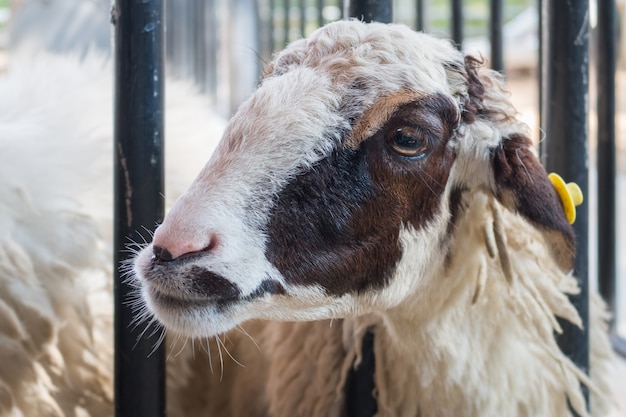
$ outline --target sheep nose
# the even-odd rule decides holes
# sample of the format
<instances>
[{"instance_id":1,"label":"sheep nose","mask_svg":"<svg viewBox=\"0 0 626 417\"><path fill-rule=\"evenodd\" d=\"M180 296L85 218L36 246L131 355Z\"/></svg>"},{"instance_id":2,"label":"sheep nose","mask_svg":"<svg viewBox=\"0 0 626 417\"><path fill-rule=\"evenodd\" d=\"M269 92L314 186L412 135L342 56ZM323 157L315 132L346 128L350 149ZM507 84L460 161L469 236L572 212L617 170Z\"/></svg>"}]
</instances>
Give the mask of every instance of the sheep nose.
<instances>
[{"instance_id":1,"label":"sheep nose","mask_svg":"<svg viewBox=\"0 0 626 417\"><path fill-rule=\"evenodd\" d=\"M169 233L166 229L158 228L153 238L152 257L152 261L158 263L165 263L207 253L214 250L217 244L217 239L215 235L211 233L204 235L184 236L176 235Z\"/></svg>"},{"instance_id":2,"label":"sheep nose","mask_svg":"<svg viewBox=\"0 0 626 417\"><path fill-rule=\"evenodd\" d=\"M158 246L153 246L153 253L152 260L159 263L162 262L168 262L173 260L174 259L171 253L165 248Z\"/></svg>"},{"instance_id":3,"label":"sheep nose","mask_svg":"<svg viewBox=\"0 0 626 417\"><path fill-rule=\"evenodd\" d=\"M183 250L178 251L173 253L171 251L164 247L153 244L153 250L152 261L158 263L164 263L182 259L198 255L209 252L214 249L215 245L215 241L213 238L210 243L206 246L202 247L199 249L195 249L188 246Z\"/></svg>"}]
</instances>

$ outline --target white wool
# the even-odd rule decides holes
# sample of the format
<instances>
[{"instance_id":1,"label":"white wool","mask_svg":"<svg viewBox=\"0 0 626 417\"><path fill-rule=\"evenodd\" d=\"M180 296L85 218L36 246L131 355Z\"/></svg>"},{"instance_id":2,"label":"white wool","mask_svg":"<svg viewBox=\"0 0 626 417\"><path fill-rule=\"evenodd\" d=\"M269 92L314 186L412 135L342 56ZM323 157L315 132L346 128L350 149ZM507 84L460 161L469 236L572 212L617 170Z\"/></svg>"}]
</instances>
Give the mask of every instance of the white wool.
<instances>
[{"instance_id":1,"label":"white wool","mask_svg":"<svg viewBox=\"0 0 626 417\"><path fill-rule=\"evenodd\" d=\"M176 255L192 254L184 263L215 274L236 285L242 295L220 310L206 293L197 295L201 302L185 303L189 295L166 287L164 292L180 302L169 305L158 297L161 263L151 260L153 245L143 249L135 263L138 285L144 285L147 305L165 325L188 336L204 335L215 372L202 378L190 371L199 360L185 350L180 357L190 374L177 376L177 389L191 394L206 392L207 402L194 411L221 415L326 416L340 412L348 369L360 358L360 341L368 328L375 334L376 371L375 376L378 416L507 416L560 417L570 415L568 401L579 415L587 416L580 384L590 388L594 414L603 415L608 395L602 371L611 352L605 335L591 345L593 381L563 355L553 335L561 331L557 316L580 327L581 320L567 296L578 293L577 280L564 270L571 266L554 255L548 227L532 216L515 213L525 201L506 194L524 193L520 186L495 167L510 162L504 143L511 139L523 169L535 163L534 180L551 187L523 139L528 129L517 120L500 78L494 71L473 68L450 44L396 25L364 24L354 21L334 23L291 45L274 58L257 93L241 107L227 128L224 141L185 196L178 201L155 235L154 246L182 248ZM278 193L299 171L328 156L333 148L358 150L364 135L378 130L393 117L367 118L371 107L394 111L393 100L372 106L400 95L400 104L411 104L421 97L437 97L439 106L454 102L454 108L440 110L442 119L458 111L460 127L452 126L447 150L456 157L439 161L451 170L438 204L429 205L432 216L418 227L401 223L397 245L403 250L384 284L336 294L322 286L316 272L288 281L269 263L266 222ZM247 297L266 277L284 286L284 293ZM171 264L166 276L182 286L200 276ZM602 327L602 306L592 303L591 329ZM366 151L385 149L381 137L373 136ZM412 172L406 160L389 170ZM395 164L385 152L377 162ZM311 255L323 265L325 251ZM559 241L565 259L570 244ZM214 235L219 236L217 247L207 245ZM337 217L352 213L339 206ZM253 318L273 321L246 323ZM292 216L277 209L275 216ZM306 244L300 256L309 256ZM383 180L377 186L395 185ZM289 234L281 223L280 233ZM453 196L457 207L450 207Z\"/></svg>"},{"instance_id":2,"label":"white wool","mask_svg":"<svg viewBox=\"0 0 626 417\"><path fill-rule=\"evenodd\" d=\"M81 61L78 57L41 55L31 60L11 59L9 71L0 77L0 192L0 353L0 416L38 417L43 416L105 417L113 415L112 218L113 73L111 63L93 55ZM211 113L207 99L196 93L192 84L171 80L166 86L166 161L168 201L173 201L183 190L211 153L225 123Z\"/></svg>"},{"instance_id":3,"label":"white wool","mask_svg":"<svg viewBox=\"0 0 626 417\"><path fill-rule=\"evenodd\" d=\"M51 58L34 70L19 66L0 79L0 159L0 176L4 179L0 185L0 243L1 251L0 296L7 313L14 311L18 321L13 323L18 333L2 332L6 338L0 349L18 349L2 363L12 363L13 367L3 366L0 378L5 394L0 405L2 413L20 413L26 416L49 415L73 415L73 408L79 405L89 407L92 416L109 415L112 396L111 357L111 307L105 308L90 303L88 297L104 292L110 295L110 258L98 234L99 220L104 216L102 208L89 215L80 201L92 189L108 190L101 185L105 180L104 140L110 139L110 112L84 111L94 106L101 109L109 95L97 74L92 73L98 62L85 63L85 72L78 71L75 61ZM67 86L73 85L85 89L78 93ZM93 341L106 342L96 346Z\"/></svg>"},{"instance_id":4,"label":"white wool","mask_svg":"<svg viewBox=\"0 0 626 417\"><path fill-rule=\"evenodd\" d=\"M384 324L376 326L377 383L381 415L411 416L418 412L425 416L456 416L517 415L540 416L568 415L566 394L581 415L586 415L579 388L579 380L591 384L560 351L553 336L553 331L559 331L555 314L575 323L581 321L565 294L576 290L575 279L563 273L543 255L547 249L540 234L524 220L509 212L502 212L507 249L512 263L513 281L508 283L497 257L490 256L484 232L494 226L490 205L496 203L485 195L475 195L469 203L468 216L458 224L451 266L426 289L423 297L416 293L412 303L380 315Z\"/></svg>"}]
</instances>

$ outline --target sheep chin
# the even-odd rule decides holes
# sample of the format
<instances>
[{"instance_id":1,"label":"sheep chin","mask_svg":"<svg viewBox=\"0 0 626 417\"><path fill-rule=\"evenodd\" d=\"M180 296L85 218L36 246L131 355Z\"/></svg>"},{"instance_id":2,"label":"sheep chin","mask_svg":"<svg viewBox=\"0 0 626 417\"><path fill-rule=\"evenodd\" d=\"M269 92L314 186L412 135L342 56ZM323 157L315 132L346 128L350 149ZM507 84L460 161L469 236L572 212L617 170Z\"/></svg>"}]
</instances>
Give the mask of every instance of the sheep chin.
<instances>
[{"instance_id":1,"label":"sheep chin","mask_svg":"<svg viewBox=\"0 0 626 417\"><path fill-rule=\"evenodd\" d=\"M152 290L148 285L142 288L142 296L146 309L169 331L188 337L210 337L228 332L244 321L239 318L244 315L238 312L246 301L235 301L226 308L213 301L184 300L166 296Z\"/></svg>"}]
</instances>

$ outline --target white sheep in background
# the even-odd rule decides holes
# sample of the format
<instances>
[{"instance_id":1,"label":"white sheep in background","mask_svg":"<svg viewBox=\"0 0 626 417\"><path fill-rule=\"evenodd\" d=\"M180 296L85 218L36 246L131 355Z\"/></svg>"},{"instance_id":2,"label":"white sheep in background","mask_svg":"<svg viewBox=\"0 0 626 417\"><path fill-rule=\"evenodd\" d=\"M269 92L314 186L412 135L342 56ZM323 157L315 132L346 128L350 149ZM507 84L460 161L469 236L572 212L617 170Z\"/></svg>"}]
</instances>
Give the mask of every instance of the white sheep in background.
<instances>
[{"instance_id":1,"label":"white sheep in background","mask_svg":"<svg viewBox=\"0 0 626 417\"><path fill-rule=\"evenodd\" d=\"M0 266L0 416L41 417L45 416L108 417L113 416L112 241L112 144L113 76L111 64L91 55L82 62L76 57L45 54L34 59L11 58L9 71L0 77ZM211 113L207 98L198 94L191 84L169 80L166 91L166 135L177 138L166 142L167 193L171 198L181 193L210 154L224 123Z\"/></svg>"},{"instance_id":2,"label":"white sheep in background","mask_svg":"<svg viewBox=\"0 0 626 417\"><path fill-rule=\"evenodd\" d=\"M339 416L345 410L343 387L346 375L358 355L363 334L369 328L374 334L376 396L379 416L569 416L568 400L579 415L587 415L579 384L591 387L593 414L606 413L608 389L602 376L610 351L598 303L592 303L592 382L559 350L553 333L560 331L556 316L580 326L580 318L566 296L579 290L571 273L575 239L559 200L533 150L525 125L518 121L497 73L479 67L447 43L401 26L342 21L327 26L288 47L271 62L256 93L242 105L229 124L220 145L191 187L177 202L156 231L153 240L135 259L134 272L147 308L169 329L190 337L208 338L229 331L214 347L225 347L233 359L211 347L213 361L221 354L222 370L210 373L208 359L187 357L187 378L180 373L175 392L200 395L186 404L170 401L171 410L184 410L183 415L253 416Z\"/></svg>"}]
</instances>

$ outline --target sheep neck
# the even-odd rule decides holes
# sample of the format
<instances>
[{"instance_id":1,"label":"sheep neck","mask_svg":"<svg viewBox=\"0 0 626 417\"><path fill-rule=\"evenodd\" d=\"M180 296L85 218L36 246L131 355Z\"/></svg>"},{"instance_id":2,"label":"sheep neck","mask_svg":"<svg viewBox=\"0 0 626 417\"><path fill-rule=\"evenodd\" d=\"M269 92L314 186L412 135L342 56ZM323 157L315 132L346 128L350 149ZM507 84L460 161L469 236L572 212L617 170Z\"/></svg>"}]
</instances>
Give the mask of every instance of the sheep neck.
<instances>
[{"instance_id":1,"label":"sheep neck","mask_svg":"<svg viewBox=\"0 0 626 417\"><path fill-rule=\"evenodd\" d=\"M567 398L578 408L582 405L579 383L584 377L562 353L556 344L553 333L561 330L554 316L558 315L576 324L580 323L577 313L565 295L576 291L575 279L561 272L554 262L547 257L545 243L539 232L514 213L504 213L504 247L493 242L494 217L489 215L491 202L483 197L470 202L470 209L458 225L456 236L464 236L451 242L452 257L448 266L424 279L421 287L403 303L377 316L370 325L374 327L376 363L375 381L378 393L379 413L403 416L477 416L502 415L555 416L568 415ZM500 249L508 252L506 266ZM586 416L584 407L576 411Z\"/></svg>"}]
</instances>

